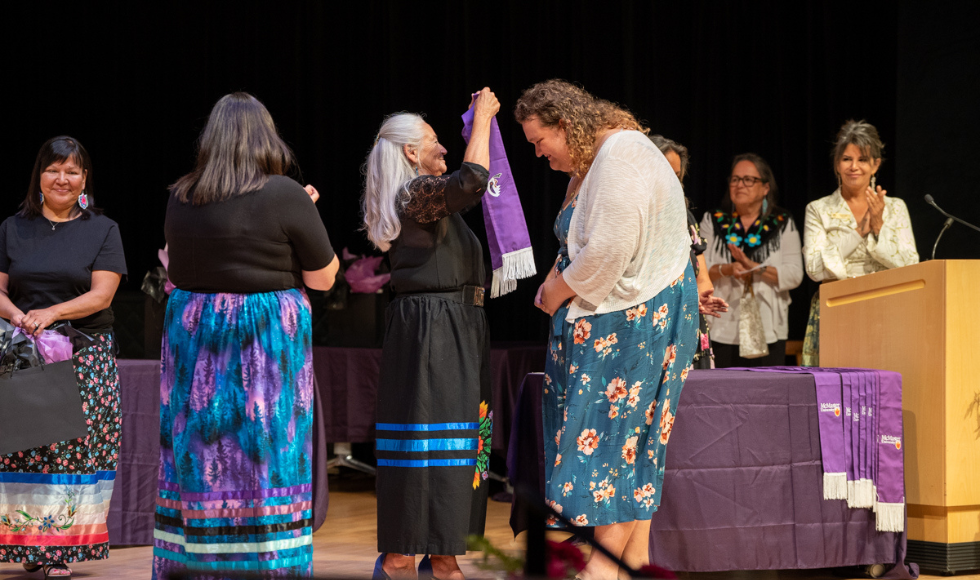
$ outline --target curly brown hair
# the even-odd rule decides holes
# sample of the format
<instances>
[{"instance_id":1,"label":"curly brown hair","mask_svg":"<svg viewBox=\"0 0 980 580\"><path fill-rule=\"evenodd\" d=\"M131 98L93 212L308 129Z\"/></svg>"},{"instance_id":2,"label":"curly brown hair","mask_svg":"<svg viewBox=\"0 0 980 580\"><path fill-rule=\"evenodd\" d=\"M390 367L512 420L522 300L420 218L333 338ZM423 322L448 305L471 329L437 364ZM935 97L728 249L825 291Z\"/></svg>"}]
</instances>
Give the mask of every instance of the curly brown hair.
<instances>
[{"instance_id":1,"label":"curly brown hair","mask_svg":"<svg viewBox=\"0 0 980 580\"><path fill-rule=\"evenodd\" d=\"M532 117L537 117L542 125L548 127L560 126L565 132L567 145L573 168L572 176L583 177L589 169L596 155L594 148L597 134L602 130L619 128L639 131L646 135L650 130L639 123L629 111L613 103L596 97L578 86L560 79L553 79L536 84L525 90L516 103L514 113L516 119L520 124Z\"/></svg>"}]
</instances>

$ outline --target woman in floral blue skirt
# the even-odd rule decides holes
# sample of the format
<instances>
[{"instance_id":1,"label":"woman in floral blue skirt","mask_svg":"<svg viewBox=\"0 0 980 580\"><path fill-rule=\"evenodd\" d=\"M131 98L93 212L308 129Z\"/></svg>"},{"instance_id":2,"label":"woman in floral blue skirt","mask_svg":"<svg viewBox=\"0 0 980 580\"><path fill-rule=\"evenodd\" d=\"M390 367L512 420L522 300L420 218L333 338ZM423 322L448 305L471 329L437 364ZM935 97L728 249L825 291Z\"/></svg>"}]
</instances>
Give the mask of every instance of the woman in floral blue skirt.
<instances>
[{"instance_id":1,"label":"woman in floral blue skirt","mask_svg":"<svg viewBox=\"0 0 980 580\"><path fill-rule=\"evenodd\" d=\"M571 174L565 202L554 227L561 244L558 258L535 299L540 308L552 315L552 331L543 398L547 502L578 526L596 526L596 539L634 569L648 562L649 521L660 502L666 446L672 429L678 400L697 346L698 293L690 258L683 191L667 160L645 135L647 131L630 113L563 81L549 81L530 87L519 100L515 113L537 155L548 157L551 168ZM586 578L616 577L616 564L596 554L581 575Z\"/></svg>"}]
</instances>

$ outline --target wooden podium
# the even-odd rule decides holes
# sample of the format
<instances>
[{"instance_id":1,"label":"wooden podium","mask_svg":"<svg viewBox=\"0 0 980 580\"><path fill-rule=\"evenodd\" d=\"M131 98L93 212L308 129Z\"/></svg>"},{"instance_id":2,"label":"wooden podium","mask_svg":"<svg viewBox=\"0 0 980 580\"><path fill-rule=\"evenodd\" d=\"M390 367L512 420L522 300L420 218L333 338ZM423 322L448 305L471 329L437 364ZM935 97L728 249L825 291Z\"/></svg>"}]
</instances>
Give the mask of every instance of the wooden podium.
<instances>
[{"instance_id":1,"label":"wooden podium","mask_svg":"<svg viewBox=\"0 0 980 580\"><path fill-rule=\"evenodd\" d=\"M980 568L980 260L932 261L821 285L820 366L882 369L901 372L903 380L903 405L906 501L908 505L909 559L926 569L950 572Z\"/></svg>"}]
</instances>

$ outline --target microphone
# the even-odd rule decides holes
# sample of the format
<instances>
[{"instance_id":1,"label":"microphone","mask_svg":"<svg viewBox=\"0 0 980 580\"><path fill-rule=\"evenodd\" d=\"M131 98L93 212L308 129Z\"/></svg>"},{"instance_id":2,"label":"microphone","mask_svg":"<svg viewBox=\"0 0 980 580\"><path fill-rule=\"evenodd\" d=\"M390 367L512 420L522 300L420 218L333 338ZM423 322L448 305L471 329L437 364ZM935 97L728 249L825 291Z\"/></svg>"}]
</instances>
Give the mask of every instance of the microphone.
<instances>
[{"instance_id":1,"label":"microphone","mask_svg":"<svg viewBox=\"0 0 980 580\"><path fill-rule=\"evenodd\" d=\"M924 197L925 202L933 207L943 215L950 219L951 219L979 232L980 232L980 227L976 226L947 213L938 206L931 195L927 194Z\"/></svg>"},{"instance_id":2,"label":"microphone","mask_svg":"<svg viewBox=\"0 0 980 580\"><path fill-rule=\"evenodd\" d=\"M942 229L937 237L932 250L932 259L934 260L937 247L940 239L947 229L955 222L959 222L975 230L980 231L978 227L968 223L947 213L938 206L931 195L927 194L924 197L925 202L934 208L947 218Z\"/></svg>"}]
</instances>

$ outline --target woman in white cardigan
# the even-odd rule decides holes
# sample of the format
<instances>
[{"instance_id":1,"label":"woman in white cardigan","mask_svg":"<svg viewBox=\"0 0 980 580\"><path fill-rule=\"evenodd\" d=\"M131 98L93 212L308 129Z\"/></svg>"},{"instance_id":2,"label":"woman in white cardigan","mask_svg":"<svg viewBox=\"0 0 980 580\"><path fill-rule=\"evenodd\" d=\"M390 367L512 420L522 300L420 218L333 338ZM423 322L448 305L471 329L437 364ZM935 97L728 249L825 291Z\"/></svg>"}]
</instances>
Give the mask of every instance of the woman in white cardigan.
<instances>
[{"instance_id":1,"label":"woman in white cardigan","mask_svg":"<svg viewBox=\"0 0 980 580\"><path fill-rule=\"evenodd\" d=\"M664 156L645 135L647 131L630 113L564 81L548 81L530 87L519 100L514 112L537 156L547 157L551 168L572 176L554 228L562 248L535 301L552 319L551 349L546 364L544 399L546 498L554 509L577 526L595 526L595 538L634 569L647 563L650 518L660 502L666 445L673 426L677 402L695 352L699 294L691 265L683 189ZM618 564L595 554L582 574L586 578L616 578ZM560 525L555 517L548 524Z\"/></svg>"},{"instance_id":2,"label":"woman in white cardigan","mask_svg":"<svg viewBox=\"0 0 980 580\"><path fill-rule=\"evenodd\" d=\"M803 275L800 235L790 214L775 205L777 185L768 163L757 154L747 153L734 157L729 181L729 192L718 211L704 214L700 229L707 246L704 255L716 294L728 302L729 310L712 323L711 341L716 368L785 365L785 345L788 334L789 291L800 285ZM740 331L740 303L748 282L758 302L768 355L759 358L743 358L739 353Z\"/></svg>"},{"instance_id":3,"label":"woman in white cardigan","mask_svg":"<svg viewBox=\"0 0 980 580\"><path fill-rule=\"evenodd\" d=\"M804 256L807 274L816 282L839 280L918 263L919 259L907 208L902 200L891 196L877 183L875 176L881 165L884 146L874 126L863 121L849 120L839 130L832 153L835 171L840 186L830 195L811 202L806 209L804 231ZM803 355L805 366L819 366L819 301L817 292L812 299Z\"/></svg>"}]
</instances>

